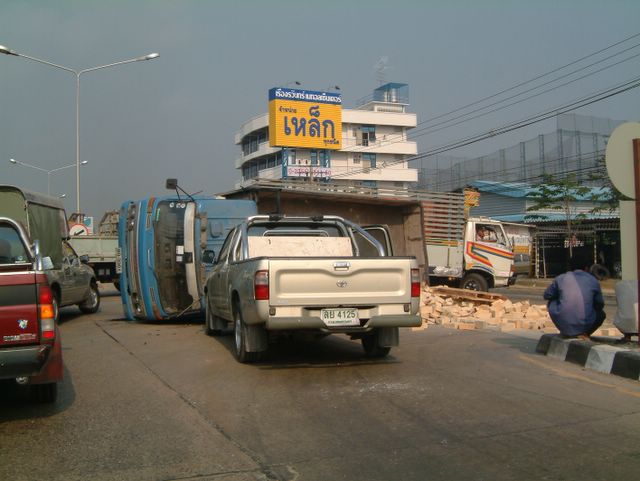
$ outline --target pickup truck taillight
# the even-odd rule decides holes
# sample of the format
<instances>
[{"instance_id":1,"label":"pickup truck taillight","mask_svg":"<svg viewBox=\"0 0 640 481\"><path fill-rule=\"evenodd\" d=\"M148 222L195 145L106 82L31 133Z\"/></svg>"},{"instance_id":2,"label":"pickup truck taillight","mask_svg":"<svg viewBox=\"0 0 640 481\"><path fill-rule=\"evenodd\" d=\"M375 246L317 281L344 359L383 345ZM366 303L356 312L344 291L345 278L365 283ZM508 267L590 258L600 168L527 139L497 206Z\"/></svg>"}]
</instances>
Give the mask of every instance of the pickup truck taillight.
<instances>
[{"instance_id":1,"label":"pickup truck taillight","mask_svg":"<svg viewBox=\"0 0 640 481\"><path fill-rule=\"evenodd\" d=\"M420 276L419 269L411 269L411 297L420 297Z\"/></svg>"},{"instance_id":2,"label":"pickup truck taillight","mask_svg":"<svg viewBox=\"0 0 640 481\"><path fill-rule=\"evenodd\" d=\"M254 294L255 300L269 300L269 280L268 271L264 270L256 271L254 278Z\"/></svg>"},{"instance_id":3,"label":"pickup truck taillight","mask_svg":"<svg viewBox=\"0 0 640 481\"><path fill-rule=\"evenodd\" d=\"M51 288L45 284L41 284L39 287L39 296L38 294L40 321L41 339L44 341L53 341L55 338L55 322L54 318L53 295Z\"/></svg>"}]
</instances>

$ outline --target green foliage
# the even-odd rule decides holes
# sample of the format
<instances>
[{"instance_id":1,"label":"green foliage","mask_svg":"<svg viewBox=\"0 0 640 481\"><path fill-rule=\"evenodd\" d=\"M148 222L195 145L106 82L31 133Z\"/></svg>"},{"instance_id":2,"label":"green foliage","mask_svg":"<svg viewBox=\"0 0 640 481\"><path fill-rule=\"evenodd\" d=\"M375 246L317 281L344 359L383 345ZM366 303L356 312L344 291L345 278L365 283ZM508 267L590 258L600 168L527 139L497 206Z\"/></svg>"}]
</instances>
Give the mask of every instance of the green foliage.
<instances>
[{"instance_id":1,"label":"green foliage","mask_svg":"<svg viewBox=\"0 0 640 481\"><path fill-rule=\"evenodd\" d=\"M588 176L589 182L598 183L603 186L597 189L584 185L575 174L557 175L543 174L542 181L530 190L527 197L533 204L527 208L527 212L543 210L550 210L562 213L566 226L567 239L574 238L573 224L579 223L587 217L584 213L575 213L577 204L587 201L597 205L588 212L593 213L608 211L614 211L618 206L621 195L612 185L603 168L604 164L603 159L599 159L599 166L596 171ZM548 216L537 212L525 216L525 221L547 220ZM572 256L572 244L569 242L569 251Z\"/></svg>"},{"instance_id":2,"label":"green foliage","mask_svg":"<svg viewBox=\"0 0 640 481\"><path fill-rule=\"evenodd\" d=\"M544 209L552 210L556 210L565 214L565 218L569 219L578 220L585 217L584 213L572 215L572 205L576 202L585 200L593 191L590 187L582 185L577 179L574 173L566 176L554 176L550 174L543 174L543 178L541 182L532 188L529 192L527 198L535 202L526 211L536 211ZM548 216L537 213L528 215L524 219L531 220L535 218L543 220L548 218Z\"/></svg>"}]
</instances>

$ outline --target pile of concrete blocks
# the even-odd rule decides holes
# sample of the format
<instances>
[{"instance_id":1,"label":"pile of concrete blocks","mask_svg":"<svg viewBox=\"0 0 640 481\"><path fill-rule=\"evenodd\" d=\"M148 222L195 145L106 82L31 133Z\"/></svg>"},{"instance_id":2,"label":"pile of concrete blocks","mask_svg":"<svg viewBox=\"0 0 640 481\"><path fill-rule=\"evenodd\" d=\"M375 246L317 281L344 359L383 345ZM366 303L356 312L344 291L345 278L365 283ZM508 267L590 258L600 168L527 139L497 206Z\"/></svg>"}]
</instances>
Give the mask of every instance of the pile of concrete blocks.
<instances>
[{"instance_id":1,"label":"pile of concrete blocks","mask_svg":"<svg viewBox=\"0 0 640 481\"><path fill-rule=\"evenodd\" d=\"M549 317L546 304L532 304L528 301L513 302L501 295L476 292L450 288L443 286L432 287L424 286L422 291L420 311L423 323L421 327L414 329L425 329L430 325L441 325L445 327L462 330L493 329L506 332L518 329L525 329L536 330L546 333L558 333L557 329ZM615 336L615 333L608 333L609 329L602 329L593 334L603 336Z\"/></svg>"}]
</instances>

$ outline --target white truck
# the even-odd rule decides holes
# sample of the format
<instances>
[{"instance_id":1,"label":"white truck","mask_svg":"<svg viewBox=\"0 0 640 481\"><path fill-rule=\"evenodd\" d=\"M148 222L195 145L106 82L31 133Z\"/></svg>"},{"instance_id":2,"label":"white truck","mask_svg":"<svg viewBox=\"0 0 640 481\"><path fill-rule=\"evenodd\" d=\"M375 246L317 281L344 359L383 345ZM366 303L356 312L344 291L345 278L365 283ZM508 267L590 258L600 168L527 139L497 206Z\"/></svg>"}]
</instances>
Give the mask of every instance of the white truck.
<instances>
[{"instance_id":1,"label":"white truck","mask_svg":"<svg viewBox=\"0 0 640 481\"><path fill-rule=\"evenodd\" d=\"M87 264L93 268L98 281L102 283L113 283L116 288L119 289L119 277L121 270L117 228L119 215L118 211L108 211L103 216L102 220L100 221L97 234L87 234L84 232L79 235L71 235L69 242L76 252L80 255L88 256L88 260ZM69 222L73 224L73 215Z\"/></svg>"},{"instance_id":2,"label":"white truck","mask_svg":"<svg viewBox=\"0 0 640 481\"><path fill-rule=\"evenodd\" d=\"M339 332L361 341L366 355L370 357L385 357L392 346L398 346L400 327L414 327L422 325L418 312L421 286L418 266L415 257L388 257L385 248L362 228L338 216L290 217L257 215L249 218L229 233L207 278L205 292L206 332L211 335L221 334L229 324L233 324L236 358L241 362L257 361L267 349L270 340L285 332L306 331L323 336Z\"/></svg>"},{"instance_id":3,"label":"white truck","mask_svg":"<svg viewBox=\"0 0 640 481\"><path fill-rule=\"evenodd\" d=\"M442 283L451 284L457 287L482 291L495 287L503 287L515 283L514 260L513 248L501 222L484 217L465 218L462 209L457 216L435 216L425 217L424 233L428 262L428 273L431 285Z\"/></svg>"}]
</instances>

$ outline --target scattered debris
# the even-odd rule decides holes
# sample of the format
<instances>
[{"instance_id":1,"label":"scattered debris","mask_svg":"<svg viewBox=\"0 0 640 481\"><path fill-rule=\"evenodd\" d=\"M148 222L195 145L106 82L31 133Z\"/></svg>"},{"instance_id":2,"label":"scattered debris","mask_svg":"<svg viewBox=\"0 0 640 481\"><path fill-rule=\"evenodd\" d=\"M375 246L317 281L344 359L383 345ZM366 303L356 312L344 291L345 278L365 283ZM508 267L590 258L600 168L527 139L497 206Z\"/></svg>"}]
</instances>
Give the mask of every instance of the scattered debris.
<instances>
[{"instance_id":1,"label":"scattered debris","mask_svg":"<svg viewBox=\"0 0 640 481\"><path fill-rule=\"evenodd\" d=\"M421 326L413 330L420 330L425 329L430 325L439 325L460 330L491 329L507 332L517 329L538 330L545 333L559 333L548 314L546 304L532 304L528 301L513 302L501 295L440 286L430 287L425 285L422 290L420 311L423 322ZM619 336L618 330L613 328L602 328L595 332L593 336Z\"/></svg>"}]
</instances>

